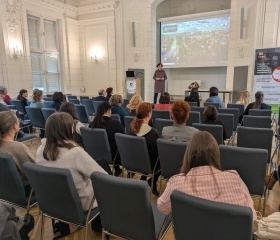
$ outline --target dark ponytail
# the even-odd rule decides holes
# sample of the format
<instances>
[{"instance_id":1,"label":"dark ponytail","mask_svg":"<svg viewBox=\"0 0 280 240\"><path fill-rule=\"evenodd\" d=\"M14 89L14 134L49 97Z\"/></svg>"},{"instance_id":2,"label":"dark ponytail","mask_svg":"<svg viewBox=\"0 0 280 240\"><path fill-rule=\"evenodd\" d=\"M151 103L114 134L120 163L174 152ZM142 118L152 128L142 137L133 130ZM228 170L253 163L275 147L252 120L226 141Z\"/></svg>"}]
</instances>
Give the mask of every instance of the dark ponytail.
<instances>
[{"instance_id":1,"label":"dark ponytail","mask_svg":"<svg viewBox=\"0 0 280 240\"><path fill-rule=\"evenodd\" d=\"M98 106L94 119L89 125L89 127L94 128L104 128L103 122L104 123L103 115L110 109L111 109L111 105L107 102L101 102Z\"/></svg>"},{"instance_id":2,"label":"dark ponytail","mask_svg":"<svg viewBox=\"0 0 280 240\"><path fill-rule=\"evenodd\" d=\"M264 98L263 92L259 91L255 93L255 101L253 105L253 109L260 109L261 105L263 102L263 96Z\"/></svg>"}]
</instances>

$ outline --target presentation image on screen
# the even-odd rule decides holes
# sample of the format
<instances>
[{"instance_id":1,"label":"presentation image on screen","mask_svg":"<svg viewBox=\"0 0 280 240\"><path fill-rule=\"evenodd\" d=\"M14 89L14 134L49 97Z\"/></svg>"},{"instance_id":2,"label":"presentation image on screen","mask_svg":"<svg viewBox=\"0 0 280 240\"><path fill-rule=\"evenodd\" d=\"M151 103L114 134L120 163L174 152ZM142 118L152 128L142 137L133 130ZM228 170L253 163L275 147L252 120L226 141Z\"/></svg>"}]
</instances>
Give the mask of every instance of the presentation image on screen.
<instances>
[{"instance_id":1,"label":"presentation image on screen","mask_svg":"<svg viewBox=\"0 0 280 240\"><path fill-rule=\"evenodd\" d=\"M196 67L227 66L228 45L230 26L230 17L224 15L222 16L208 17L208 18L196 20L180 20L176 22L168 23L161 22L161 61L165 68L172 67Z\"/></svg>"}]
</instances>

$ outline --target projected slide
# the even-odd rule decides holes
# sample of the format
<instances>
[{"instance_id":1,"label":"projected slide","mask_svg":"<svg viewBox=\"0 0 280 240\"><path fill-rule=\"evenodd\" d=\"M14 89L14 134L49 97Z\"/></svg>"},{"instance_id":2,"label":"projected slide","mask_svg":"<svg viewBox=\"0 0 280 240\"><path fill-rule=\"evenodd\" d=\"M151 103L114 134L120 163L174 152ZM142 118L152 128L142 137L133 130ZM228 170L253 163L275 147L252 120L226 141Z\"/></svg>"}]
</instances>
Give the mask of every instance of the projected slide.
<instances>
[{"instance_id":1,"label":"projected slide","mask_svg":"<svg viewBox=\"0 0 280 240\"><path fill-rule=\"evenodd\" d=\"M213 17L200 20L182 21L175 23L161 23L161 60L165 67L190 67L225 66L227 65L228 44L229 37L230 21L230 16L224 16L222 17Z\"/></svg>"}]
</instances>

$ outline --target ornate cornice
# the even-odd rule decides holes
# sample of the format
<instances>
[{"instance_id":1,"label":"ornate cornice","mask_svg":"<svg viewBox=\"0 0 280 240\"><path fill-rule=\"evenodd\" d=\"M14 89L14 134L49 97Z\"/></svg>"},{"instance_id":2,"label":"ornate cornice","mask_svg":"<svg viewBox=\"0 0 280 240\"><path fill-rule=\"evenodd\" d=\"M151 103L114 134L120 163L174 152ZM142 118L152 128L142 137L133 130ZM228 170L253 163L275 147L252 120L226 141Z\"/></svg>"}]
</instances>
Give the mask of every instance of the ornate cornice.
<instances>
[{"instance_id":1,"label":"ornate cornice","mask_svg":"<svg viewBox=\"0 0 280 240\"><path fill-rule=\"evenodd\" d=\"M118 5L118 1L111 1L109 2L101 3L88 6L80 7L77 8L77 14L79 15L91 13L97 12L108 11L113 11Z\"/></svg>"},{"instance_id":2,"label":"ornate cornice","mask_svg":"<svg viewBox=\"0 0 280 240\"><path fill-rule=\"evenodd\" d=\"M6 24L11 31L14 31L17 26L18 26L20 22L19 15L19 11L21 7L21 0L2 0L1 2L4 7L3 19Z\"/></svg>"}]
</instances>

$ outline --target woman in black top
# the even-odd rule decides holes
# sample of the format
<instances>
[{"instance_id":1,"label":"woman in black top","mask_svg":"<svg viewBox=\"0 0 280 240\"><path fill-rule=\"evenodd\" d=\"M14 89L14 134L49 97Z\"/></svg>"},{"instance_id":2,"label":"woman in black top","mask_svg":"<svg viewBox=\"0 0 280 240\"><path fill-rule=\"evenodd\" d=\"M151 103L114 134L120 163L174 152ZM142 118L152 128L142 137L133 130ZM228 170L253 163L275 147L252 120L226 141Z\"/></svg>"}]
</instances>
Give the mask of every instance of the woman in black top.
<instances>
[{"instance_id":1,"label":"woman in black top","mask_svg":"<svg viewBox=\"0 0 280 240\"><path fill-rule=\"evenodd\" d=\"M206 107L203 113L205 120L204 118L203 124L210 124L219 125L223 126L223 140L226 140L226 131L222 121L216 120L217 116L217 110L215 106L211 105L210 105Z\"/></svg>"},{"instance_id":2,"label":"woman in black top","mask_svg":"<svg viewBox=\"0 0 280 240\"><path fill-rule=\"evenodd\" d=\"M107 97L106 95L106 97L108 100L108 102L110 98L113 94L113 88L112 87L108 87L106 90Z\"/></svg>"},{"instance_id":3,"label":"woman in black top","mask_svg":"<svg viewBox=\"0 0 280 240\"><path fill-rule=\"evenodd\" d=\"M200 102L198 89L196 88L192 88L190 94L190 95L185 97L184 101L189 102L197 102L197 106L200 106Z\"/></svg>"},{"instance_id":4,"label":"woman in black top","mask_svg":"<svg viewBox=\"0 0 280 240\"><path fill-rule=\"evenodd\" d=\"M52 108L56 109L56 111L59 111L60 107L62 104L64 100L64 97L62 92L54 92L53 96L52 97L53 102L51 106L49 107Z\"/></svg>"},{"instance_id":5,"label":"woman in black top","mask_svg":"<svg viewBox=\"0 0 280 240\"><path fill-rule=\"evenodd\" d=\"M117 154L115 162L115 174L116 176L120 174L121 170L119 166L121 163L114 135L116 134L114 133L122 133L124 134L125 132L120 122L111 118L112 109L111 105L107 102L101 102L98 106L98 108L93 121L89 124L89 127L94 128L102 128L106 130L111 150L112 158L113 160L116 154Z\"/></svg>"},{"instance_id":6,"label":"woman in black top","mask_svg":"<svg viewBox=\"0 0 280 240\"><path fill-rule=\"evenodd\" d=\"M22 89L19 91L19 95L17 96L17 100L20 100L22 103L23 107L28 106L27 102L28 98L27 100L28 95L28 91L26 89Z\"/></svg>"},{"instance_id":7,"label":"woman in black top","mask_svg":"<svg viewBox=\"0 0 280 240\"><path fill-rule=\"evenodd\" d=\"M159 137L157 130L148 125L152 115L152 108L151 104L146 102L142 102L138 107L136 111L136 116L132 122L131 123L131 131L134 135L145 138L148 150L151 163L151 167L153 170L155 166L158 158L158 153L156 141ZM160 175L160 171L159 173L155 175L154 179L153 188L152 190L153 194L158 196L159 194L156 187L156 183ZM142 180L146 179L143 177L141 177Z\"/></svg>"},{"instance_id":8,"label":"woman in black top","mask_svg":"<svg viewBox=\"0 0 280 240\"><path fill-rule=\"evenodd\" d=\"M253 102L249 104L248 105L245 110L243 115L247 115L249 114L249 110L252 109L262 109L266 110L265 109L269 110L270 108L267 104L263 103L263 99L264 95L263 92L259 91L255 93L255 102Z\"/></svg>"}]
</instances>

